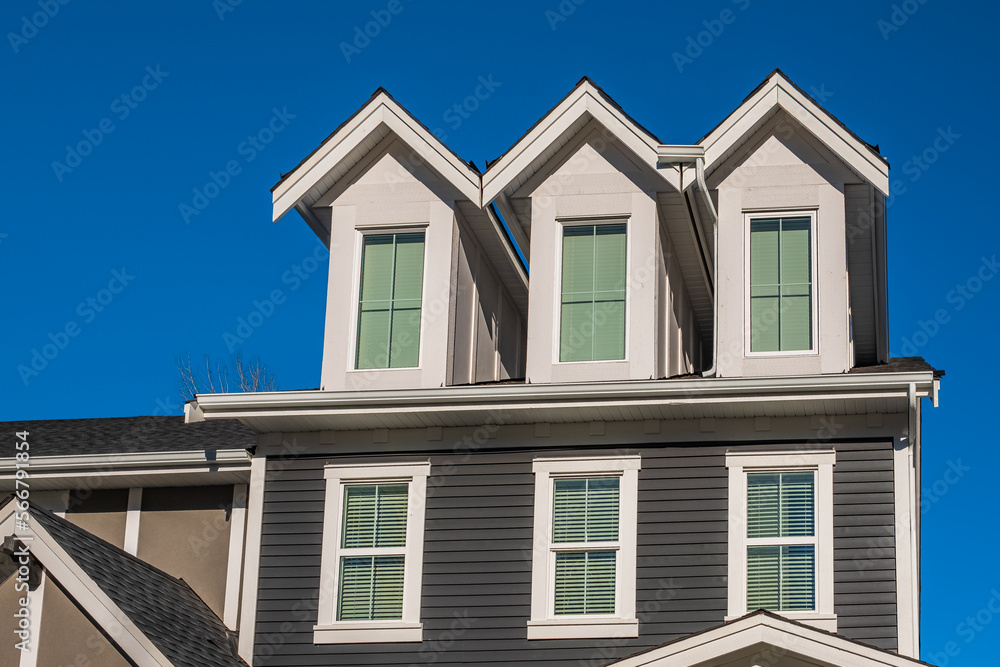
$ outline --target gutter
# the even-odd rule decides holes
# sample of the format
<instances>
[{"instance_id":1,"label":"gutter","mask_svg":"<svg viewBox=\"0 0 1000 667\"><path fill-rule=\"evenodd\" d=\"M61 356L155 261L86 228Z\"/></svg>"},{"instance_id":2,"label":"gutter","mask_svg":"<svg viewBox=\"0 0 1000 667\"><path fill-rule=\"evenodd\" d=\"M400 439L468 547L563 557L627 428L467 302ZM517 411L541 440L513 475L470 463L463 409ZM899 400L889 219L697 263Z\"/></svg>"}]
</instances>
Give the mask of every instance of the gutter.
<instances>
[{"instance_id":1,"label":"gutter","mask_svg":"<svg viewBox=\"0 0 1000 667\"><path fill-rule=\"evenodd\" d=\"M713 301L713 341L712 364L710 368L702 372L703 377L714 378L717 374L719 309L718 288L718 214L711 199L704 174L705 164L704 160L705 150L701 145L660 145L657 149L658 162L678 165L683 179L683 167L694 162L696 174L695 183L702 196L703 201L712 219L713 227L713 247L711 258ZM700 226L696 225L697 234L703 255L705 254L705 244Z\"/></svg>"},{"instance_id":2,"label":"gutter","mask_svg":"<svg viewBox=\"0 0 1000 667\"><path fill-rule=\"evenodd\" d=\"M417 389L343 391L308 390L304 391L199 395L186 405L186 422L214 419L250 418L256 416L358 414L396 414L410 412L434 413L449 410L459 412L508 409L534 410L613 403L633 403L637 402L687 404L797 399L808 400L896 396L907 398L911 383L918 397L933 396L935 379L932 371L916 372L829 375L825 376L786 376L766 378L696 378L665 381L641 381L562 384L537 384L441 387Z\"/></svg>"}]
</instances>

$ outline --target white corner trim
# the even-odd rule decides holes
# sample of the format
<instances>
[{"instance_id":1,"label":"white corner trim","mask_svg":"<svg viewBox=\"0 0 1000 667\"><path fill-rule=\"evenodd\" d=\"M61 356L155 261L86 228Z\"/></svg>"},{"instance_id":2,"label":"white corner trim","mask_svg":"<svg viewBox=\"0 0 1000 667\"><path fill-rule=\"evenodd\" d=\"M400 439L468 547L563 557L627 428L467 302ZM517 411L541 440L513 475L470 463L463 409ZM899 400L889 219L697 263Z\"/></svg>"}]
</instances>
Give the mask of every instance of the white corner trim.
<instances>
[{"instance_id":1,"label":"white corner trim","mask_svg":"<svg viewBox=\"0 0 1000 667\"><path fill-rule=\"evenodd\" d=\"M240 613L241 625L238 646L238 653L248 665L253 665L253 657L258 580L260 561L262 522L263 518L263 501L267 460L265 456L259 456L252 459L246 518L247 524L243 580L242 589L246 594L242 596Z\"/></svg>"},{"instance_id":2,"label":"white corner trim","mask_svg":"<svg viewBox=\"0 0 1000 667\"><path fill-rule=\"evenodd\" d=\"M248 486L244 484L238 484L234 486L230 525L230 534L223 620L227 628L235 632L238 628L241 577L243 560L243 548L246 525L246 513L248 494Z\"/></svg>"},{"instance_id":3,"label":"white corner trim","mask_svg":"<svg viewBox=\"0 0 1000 667\"><path fill-rule=\"evenodd\" d=\"M316 644L339 643L422 642L422 625L420 621L426 490L431 468L429 461L410 463L401 463L326 465L324 471L326 483L321 558L320 587L318 595L318 620L313 632L313 640ZM402 618L394 621L336 621L336 604L340 569L343 495L346 484L406 482L408 487L406 543L400 550L404 557L404 572Z\"/></svg>"},{"instance_id":4,"label":"white corner trim","mask_svg":"<svg viewBox=\"0 0 1000 667\"><path fill-rule=\"evenodd\" d=\"M782 450L773 452L727 452L726 463L729 473L728 582L728 611L726 621L744 616L748 611L746 601L747 579L746 552L748 543L746 535L747 499L747 472L810 470L815 472L815 521L816 609L812 612L772 612L833 632L838 631L834 607L833 499L833 468L836 462L836 452L832 450Z\"/></svg>"},{"instance_id":5,"label":"white corner trim","mask_svg":"<svg viewBox=\"0 0 1000 667\"><path fill-rule=\"evenodd\" d=\"M123 549L128 553L134 556L137 552L138 544L142 497L143 488L131 488L129 490Z\"/></svg>"},{"instance_id":6,"label":"white corner trim","mask_svg":"<svg viewBox=\"0 0 1000 667\"><path fill-rule=\"evenodd\" d=\"M36 521L31 520L27 531L16 530L15 534L24 540L32 554L75 602L94 620L129 658L140 665L171 667L171 663L162 653L135 625L125 612L114 603L108 596L43 528Z\"/></svg>"},{"instance_id":7,"label":"white corner trim","mask_svg":"<svg viewBox=\"0 0 1000 667\"><path fill-rule=\"evenodd\" d=\"M535 477L534 510L534 529L532 549L531 609L527 627L527 639L555 639L593 637L613 638L638 636L638 622L636 616L636 587L638 473L641 468L641 457L637 455L548 458L537 458L532 462ZM556 550L551 542L552 526L553 480L567 475L620 476L619 499L619 538L613 549L617 550L616 571L616 613L612 615L590 616L555 616L554 611L554 567Z\"/></svg>"},{"instance_id":8,"label":"white corner trim","mask_svg":"<svg viewBox=\"0 0 1000 667\"><path fill-rule=\"evenodd\" d=\"M917 511L915 495L912 482L913 452L906 438L897 438L893 444L893 478L895 523L893 536L895 551L896 575L898 653L915 658L919 657L919 617L918 608L919 574L912 565L915 543L911 520Z\"/></svg>"}]
</instances>

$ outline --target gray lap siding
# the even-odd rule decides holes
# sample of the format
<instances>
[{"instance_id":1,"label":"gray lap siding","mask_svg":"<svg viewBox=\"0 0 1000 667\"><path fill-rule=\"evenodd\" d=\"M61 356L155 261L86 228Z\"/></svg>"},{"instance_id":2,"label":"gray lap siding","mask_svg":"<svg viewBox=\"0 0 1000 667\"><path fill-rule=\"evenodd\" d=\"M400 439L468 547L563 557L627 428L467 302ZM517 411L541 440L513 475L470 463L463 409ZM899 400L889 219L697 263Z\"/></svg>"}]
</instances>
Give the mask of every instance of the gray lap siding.
<instances>
[{"instance_id":1,"label":"gray lap siding","mask_svg":"<svg viewBox=\"0 0 1000 667\"><path fill-rule=\"evenodd\" d=\"M354 457L302 457L269 463L265 492L255 644L256 665L441 665L474 664L534 665L538 667L598 666L722 623L727 612L728 486L725 452L734 445L671 445L586 450L587 454L639 453L642 457L638 496L637 607L641 636L623 640L526 640L526 622L530 615L531 562L534 484L532 457L571 454L566 451L479 452L458 457L450 452L411 453L388 460L431 460L432 468L428 484L421 604L423 643L313 645L312 628L316 620L323 522L324 464L373 460ZM888 649L896 649L895 571L893 531L892 445L886 442L836 442L837 464L834 469L835 603L840 634Z\"/></svg>"}]
</instances>

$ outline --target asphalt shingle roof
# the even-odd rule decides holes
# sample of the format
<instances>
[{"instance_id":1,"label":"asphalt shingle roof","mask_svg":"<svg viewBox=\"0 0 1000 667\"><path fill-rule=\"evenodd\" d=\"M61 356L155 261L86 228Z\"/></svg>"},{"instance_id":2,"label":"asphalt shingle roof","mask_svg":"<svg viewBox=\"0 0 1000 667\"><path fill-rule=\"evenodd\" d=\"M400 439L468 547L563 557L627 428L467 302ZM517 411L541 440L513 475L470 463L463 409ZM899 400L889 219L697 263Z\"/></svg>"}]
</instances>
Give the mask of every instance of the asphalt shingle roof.
<instances>
[{"instance_id":1,"label":"asphalt shingle roof","mask_svg":"<svg viewBox=\"0 0 1000 667\"><path fill-rule=\"evenodd\" d=\"M20 421L0 422L0 432L11 434L18 431L29 431L32 456L42 456L180 451L201 451L211 449L242 449L252 447L256 440L255 432L236 420L222 420L185 424L183 416L140 416L134 417ZM0 455L11 455L14 450L14 437L3 438L0 447Z\"/></svg>"},{"instance_id":2,"label":"asphalt shingle roof","mask_svg":"<svg viewBox=\"0 0 1000 667\"><path fill-rule=\"evenodd\" d=\"M47 511L32 506L31 517L41 525L98 586L132 621L145 636L176 666L191 667L246 667L246 663L236 654L234 638L222 622L184 580L175 578L63 519Z\"/></svg>"}]
</instances>

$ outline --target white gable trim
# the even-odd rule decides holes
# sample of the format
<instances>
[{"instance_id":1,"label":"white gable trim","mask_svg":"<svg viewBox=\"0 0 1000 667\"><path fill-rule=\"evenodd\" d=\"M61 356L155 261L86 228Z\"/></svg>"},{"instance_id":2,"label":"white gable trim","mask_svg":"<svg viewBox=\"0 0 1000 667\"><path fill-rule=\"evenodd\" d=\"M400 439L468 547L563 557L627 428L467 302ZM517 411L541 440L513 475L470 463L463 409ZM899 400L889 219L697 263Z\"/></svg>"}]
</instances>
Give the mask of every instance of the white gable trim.
<instances>
[{"instance_id":1,"label":"white gable trim","mask_svg":"<svg viewBox=\"0 0 1000 667\"><path fill-rule=\"evenodd\" d=\"M321 145L319 149L276 186L272 194L273 204L273 220L277 221L297 205L308 192L313 187L355 149L360 145L383 123L415 152L429 166L454 186L465 197L480 206L480 175L451 152L432 134L422 126L384 91L376 95L338 131Z\"/></svg>"},{"instance_id":2,"label":"white gable trim","mask_svg":"<svg viewBox=\"0 0 1000 667\"><path fill-rule=\"evenodd\" d=\"M761 655L803 657L809 661L834 667L910 667L924 663L851 641L842 637L768 615L758 613L623 660L613 663L610 667L707 667L724 664L738 653L759 646Z\"/></svg>"},{"instance_id":3,"label":"white gable trim","mask_svg":"<svg viewBox=\"0 0 1000 667\"><path fill-rule=\"evenodd\" d=\"M746 100L716 128L699 143L705 148L706 171L710 171L722 161L730 149L739 143L746 134L777 106L783 109L861 176L871 183L884 194L889 195L889 165L873 153L871 149L838 123L829 113L802 93L779 72L775 72L764 85Z\"/></svg>"},{"instance_id":4,"label":"white gable trim","mask_svg":"<svg viewBox=\"0 0 1000 667\"><path fill-rule=\"evenodd\" d=\"M14 501L8 507L9 512L0 522L0 534L8 536L12 532L27 544L30 552L42 565L46 571L107 634L128 657L141 667L170 667L170 662L135 625L132 621L82 569L43 527L29 517L29 527L27 531L17 529L14 525Z\"/></svg>"},{"instance_id":5,"label":"white gable trim","mask_svg":"<svg viewBox=\"0 0 1000 667\"><path fill-rule=\"evenodd\" d=\"M615 138L639 156L642 162L654 170L657 163L657 148L661 143L634 123L621 111L608 102L598 88L588 81L583 81L520 140L483 174L483 203L487 204L493 201L511 185L519 175L537 159L566 131L585 114L590 115L613 134ZM667 170L656 170L664 180L674 188L678 188L677 175Z\"/></svg>"}]
</instances>

